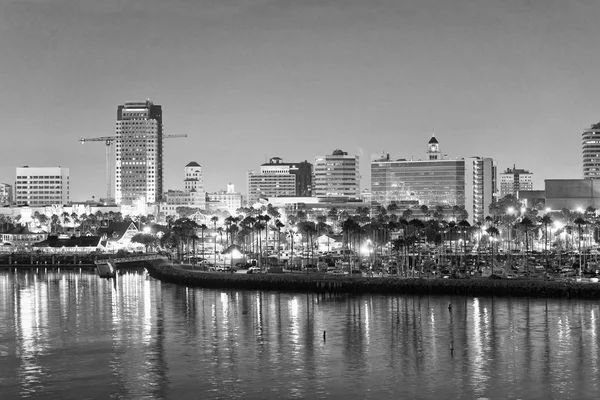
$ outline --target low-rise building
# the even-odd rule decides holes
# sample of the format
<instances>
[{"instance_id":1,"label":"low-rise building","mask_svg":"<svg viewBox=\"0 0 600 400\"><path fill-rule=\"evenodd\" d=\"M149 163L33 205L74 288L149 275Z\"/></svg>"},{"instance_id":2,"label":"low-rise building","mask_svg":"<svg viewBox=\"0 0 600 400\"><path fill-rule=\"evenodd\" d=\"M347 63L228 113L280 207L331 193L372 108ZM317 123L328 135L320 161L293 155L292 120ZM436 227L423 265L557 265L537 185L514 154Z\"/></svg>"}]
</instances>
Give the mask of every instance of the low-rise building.
<instances>
[{"instance_id":1,"label":"low-rise building","mask_svg":"<svg viewBox=\"0 0 600 400\"><path fill-rule=\"evenodd\" d=\"M229 183L226 190L215 192L207 193L207 208L212 211L226 211L235 216L237 210L243 206L243 194L236 192L233 184Z\"/></svg>"},{"instance_id":2,"label":"low-rise building","mask_svg":"<svg viewBox=\"0 0 600 400\"><path fill-rule=\"evenodd\" d=\"M16 168L15 203L19 205L39 206L57 204L63 205L70 203L70 192L69 169L62 167L33 167L25 166Z\"/></svg>"}]
</instances>

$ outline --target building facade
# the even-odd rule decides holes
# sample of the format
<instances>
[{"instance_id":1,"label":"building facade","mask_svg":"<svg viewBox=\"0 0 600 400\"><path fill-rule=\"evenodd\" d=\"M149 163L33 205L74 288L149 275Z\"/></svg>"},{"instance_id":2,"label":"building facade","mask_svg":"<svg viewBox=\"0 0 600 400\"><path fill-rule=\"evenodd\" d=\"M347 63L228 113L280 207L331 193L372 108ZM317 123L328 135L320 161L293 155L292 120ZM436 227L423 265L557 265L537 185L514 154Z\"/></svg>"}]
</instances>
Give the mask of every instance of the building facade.
<instances>
[{"instance_id":1,"label":"building facade","mask_svg":"<svg viewBox=\"0 0 600 400\"><path fill-rule=\"evenodd\" d=\"M331 155L320 156L315 159L314 169L313 190L313 196L320 197L335 197L357 199L361 199L360 186L359 157L348 155L348 153L338 149L334 151Z\"/></svg>"},{"instance_id":2,"label":"building facade","mask_svg":"<svg viewBox=\"0 0 600 400\"><path fill-rule=\"evenodd\" d=\"M509 194L517 196L520 190L527 191L533 190L533 174L523 169L517 169L514 165L512 169L508 168L504 172L500 174L500 198L502 198Z\"/></svg>"},{"instance_id":3,"label":"building facade","mask_svg":"<svg viewBox=\"0 0 600 400\"><path fill-rule=\"evenodd\" d=\"M437 205L452 206L465 206L465 160L438 160L416 161L403 159L392 160L388 157L371 162L371 200L374 205L382 205L387 207L390 203L403 204L418 201L421 205L433 206Z\"/></svg>"},{"instance_id":4,"label":"building facade","mask_svg":"<svg viewBox=\"0 0 600 400\"><path fill-rule=\"evenodd\" d=\"M16 168L15 195L15 203L19 205L40 206L56 204L66 204L70 203L70 184L69 169L62 167L30 167L26 166Z\"/></svg>"},{"instance_id":5,"label":"building facade","mask_svg":"<svg viewBox=\"0 0 600 400\"><path fill-rule=\"evenodd\" d=\"M115 149L115 203L120 204L130 204L137 200L143 199L148 203L154 203L160 200L163 190L163 133L162 108L149 100L145 102L130 102L118 106L117 113Z\"/></svg>"},{"instance_id":6,"label":"building facade","mask_svg":"<svg viewBox=\"0 0 600 400\"><path fill-rule=\"evenodd\" d=\"M278 157L273 157L266 163L261 165L260 174L253 171L248 171L247 179L248 185L248 202L251 204L255 203L261 198L273 197L306 196L310 196L312 189L312 165L306 161L298 163L287 163Z\"/></svg>"},{"instance_id":7,"label":"building facade","mask_svg":"<svg viewBox=\"0 0 600 400\"><path fill-rule=\"evenodd\" d=\"M600 123L598 123L593 125L582 133L582 144L583 178L586 179L596 179L600 178Z\"/></svg>"},{"instance_id":8,"label":"building facade","mask_svg":"<svg viewBox=\"0 0 600 400\"><path fill-rule=\"evenodd\" d=\"M465 159L465 210L470 214L472 222L484 221L486 217L490 215L490 206L494 200L494 196L497 192L496 175L496 167L494 164L493 159L484 157L470 157Z\"/></svg>"},{"instance_id":9,"label":"building facade","mask_svg":"<svg viewBox=\"0 0 600 400\"><path fill-rule=\"evenodd\" d=\"M207 205L210 210L220 210L229 212L231 215L235 215L237 210L242 207L243 203L243 197L241 193L235 191L234 185L231 183L229 183L226 190L211 193L207 193Z\"/></svg>"},{"instance_id":10,"label":"building facade","mask_svg":"<svg viewBox=\"0 0 600 400\"><path fill-rule=\"evenodd\" d=\"M206 194L203 181L202 168L197 162L193 161L184 166L184 190L170 190L165 193L163 199L160 203L160 212L166 215L176 215L178 207L185 207L198 209L202 210L206 210Z\"/></svg>"},{"instance_id":11,"label":"building facade","mask_svg":"<svg viewBox=\"0 0 600 400\"><path fill-rule=\"evenodd\" d=\"M463 208L468 212L470 221L476 221L483 220L489 213L489 206L493 201L496 190L496 170L492 159L483 157L472 157L452 160L441 156L437 139L433 138L429 142L425 160L408 160L404 159L392 160L388 153L371 161L371 202L373 210L381 206L387 207L392 203L401 208L412 208L425 205L431 209L438 206L450 210L455 206Z\"/></svg>"},{"instance_id":12,"label":"building facade","mask_svg":"<svg viewBox=\"0 0 600 400\"><path fill-rule=\"evenodd\" d=\"M0 183L0 205L9 205L13 203L13 185L12 185L5 183Z\"/></svg>"},{"instance_id":13,"label":"building facade","mask_svg":"<svg viewBox=\"0 0 600 400\"><path fill-rule=\"evenodd\" d=\"M587 178L589 179L545 179L545 207L555 211L559 211L566 208L572 211L583 210L590 206L600 210L600 183L595 183L595 179Z\"/></svg>"}]
</instances>

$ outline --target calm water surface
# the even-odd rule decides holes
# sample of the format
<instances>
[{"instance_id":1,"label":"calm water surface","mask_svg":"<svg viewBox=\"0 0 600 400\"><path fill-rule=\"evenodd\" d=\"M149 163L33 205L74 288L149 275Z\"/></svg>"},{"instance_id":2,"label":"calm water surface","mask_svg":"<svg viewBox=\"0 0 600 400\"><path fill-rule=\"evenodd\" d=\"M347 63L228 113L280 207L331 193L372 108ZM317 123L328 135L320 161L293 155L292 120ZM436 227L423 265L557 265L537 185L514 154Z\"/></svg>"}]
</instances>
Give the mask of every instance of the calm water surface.
<instances>
[{"instance_id":1,"label":"calm water surface","mask_svg":"<svg viewBox=\"0 0 600 400\"><path fill-rule=\"evenodd\" d=\"M141 273L121 276L116 285L87 272L4 272L0 272L0 398L96 399L143 398L155 399L216 398L316 399L321 398L360 399L408 398L437 399L600 399L598 316L600 311L598 302L560 300L397 296L326 296L271 292L188 289L145 278Z\"/></svg>"}]
</instances>

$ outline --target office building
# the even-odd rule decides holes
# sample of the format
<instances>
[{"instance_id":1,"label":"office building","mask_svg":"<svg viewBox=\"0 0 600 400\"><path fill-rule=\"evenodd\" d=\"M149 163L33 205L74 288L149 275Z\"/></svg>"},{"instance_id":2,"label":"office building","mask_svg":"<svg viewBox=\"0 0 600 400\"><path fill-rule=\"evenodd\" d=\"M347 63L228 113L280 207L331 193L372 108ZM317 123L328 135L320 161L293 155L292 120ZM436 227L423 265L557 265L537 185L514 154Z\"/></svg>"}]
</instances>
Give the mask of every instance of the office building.
<instances>
[{"instance_id":1,"label":"office building","mask_svg":"<svg viewBox=\"0 0 600 400\"><path fill-rule=\"evenodd\" d=\"M312 189L312 164L305 161L298 163L287 163L278 157L273 157L266 163L261 165L260 174L253 171L248 171L247 179L248 185L248 200L251 205L256 202L261 198L273 197L306 196L310 196Z\"/></svg>"},{"instance_id":2,"label":"office building","mask_svg":"<svg viewBox=\"0 0 600 400\"><path fill-rule=\"evenodd\" d=\"M338 197L354 199L360 199L360 187L359 156L349 156L348 153L338 149L334 151L331 155L320 156L315 159L314 169L313 190L313 196L320 197Z\"/></svg>"},{"instance_id":3,"label":"office building","mask_svg":"<svg viewBox=\"0 0 600 400\"><path fill-rule=\"evenodd\" d=\"M143 200L147 203L153 203L159 201L163 191L163 133L162 108L149 100L144 102L130 102L118 106L117 113L115 149L115 200L117 204L131 204L135 201Z\"/></svg>"},{"instance_id":4,"label":"office building","mask_svg":"<svg viewBox=\"0 0 600 400\"><path fill-rule=\"evenodd\" d=\"M427 206L431 209L437 205L451 211L454 206L464 207L469 215L469 220L475 222L483 219L489 215L489 206L492 202L496 190L495 167L491 158L475 157L456 159L449 159L441 154L439 150L439 142L433 136L428 145L428 149L424 160L391 159L388 153L371 161L371 199L372 209L382 206L387 207L393 203L402 208L413 208L415 204Z\"/></svg>"},{"instance_id":5,"label":"office building","mask_svg":"<svg viewBox=\"0 0 600 400\"><path fill-rule=\"evenodd\" d=\"M69 169L62 167L31 167L25 166L16 168L15 201L16 205L42 206L47 205L68 204L70 201L70 192Z\"/></svg>"},{"instance_id":6,"label":"office building","mask_svg":"<svg viewBox=\"0 0 600 400\"><path fill-rule=\"evenodd\" d=\"M523 169L517 169L513 165L513 169L507 168L506 171L500 174L500 198L502 198L509 194L511 194L518 197L518 192L522 190L527 191L533 190L533 174Z\"/></svg>"},{"instance_id":7,"label":"office building","mask_svg":"<svg viewBox=\"0 0 600 400\"><path fill-rule=\"evenodd\" d=\"M600 178L600 123L592 125L589 129L583 131L582 136L582 146L583 168L583 179L596 179Z\"/></svg>"},{"instance_id":8,"label":"office building","mask_svg":"<svg viewBox=\"0 0 600 400\"><path fill-rule=\"evenodd\" d=\"M0 183L0 205L9 205L13 203L13 185L12 185L5 183Z\"/></svg>"}]
</instances>

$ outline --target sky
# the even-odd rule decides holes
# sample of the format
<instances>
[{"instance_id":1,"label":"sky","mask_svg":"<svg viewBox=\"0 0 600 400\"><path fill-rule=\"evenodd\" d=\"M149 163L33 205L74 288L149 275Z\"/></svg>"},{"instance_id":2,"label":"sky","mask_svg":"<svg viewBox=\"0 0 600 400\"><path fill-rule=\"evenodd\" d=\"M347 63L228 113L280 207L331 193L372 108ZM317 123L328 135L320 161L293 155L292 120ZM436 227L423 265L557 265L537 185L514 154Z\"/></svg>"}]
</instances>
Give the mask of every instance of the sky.
<instances>
[{"instance_id":1,"label":"sky","mask_svg":"<svg viewBox=\"0 0 600 400\"><path fill-rule=\"evenodd\" d=\"M1 0L0 9L0 182L14 183L16 166L61 166L70 168L72 201L81 201L105 195L105 152L103 143L80 144L77 138L113 135L118 104L150 99L163 107L164 132L189 136L165 141L165 189L182 189L185 164L193 160L202 165L207 192L225 189L228 182L246 192L246 170L258 170L264 161L277 155L288 162L310 161L338 148L360 157L363 188L369 188L371 154L387 152L394 158L424 158L428 140L434 131L442 152L453 158L480 156L494 158L500 171L513 166L534 172L534 189L543 189L544 179L581 178L581 131L600 120L598 67L600 63L598 47L600 2L589 0L183 0Z\"/></svg>"}]
</instances>

